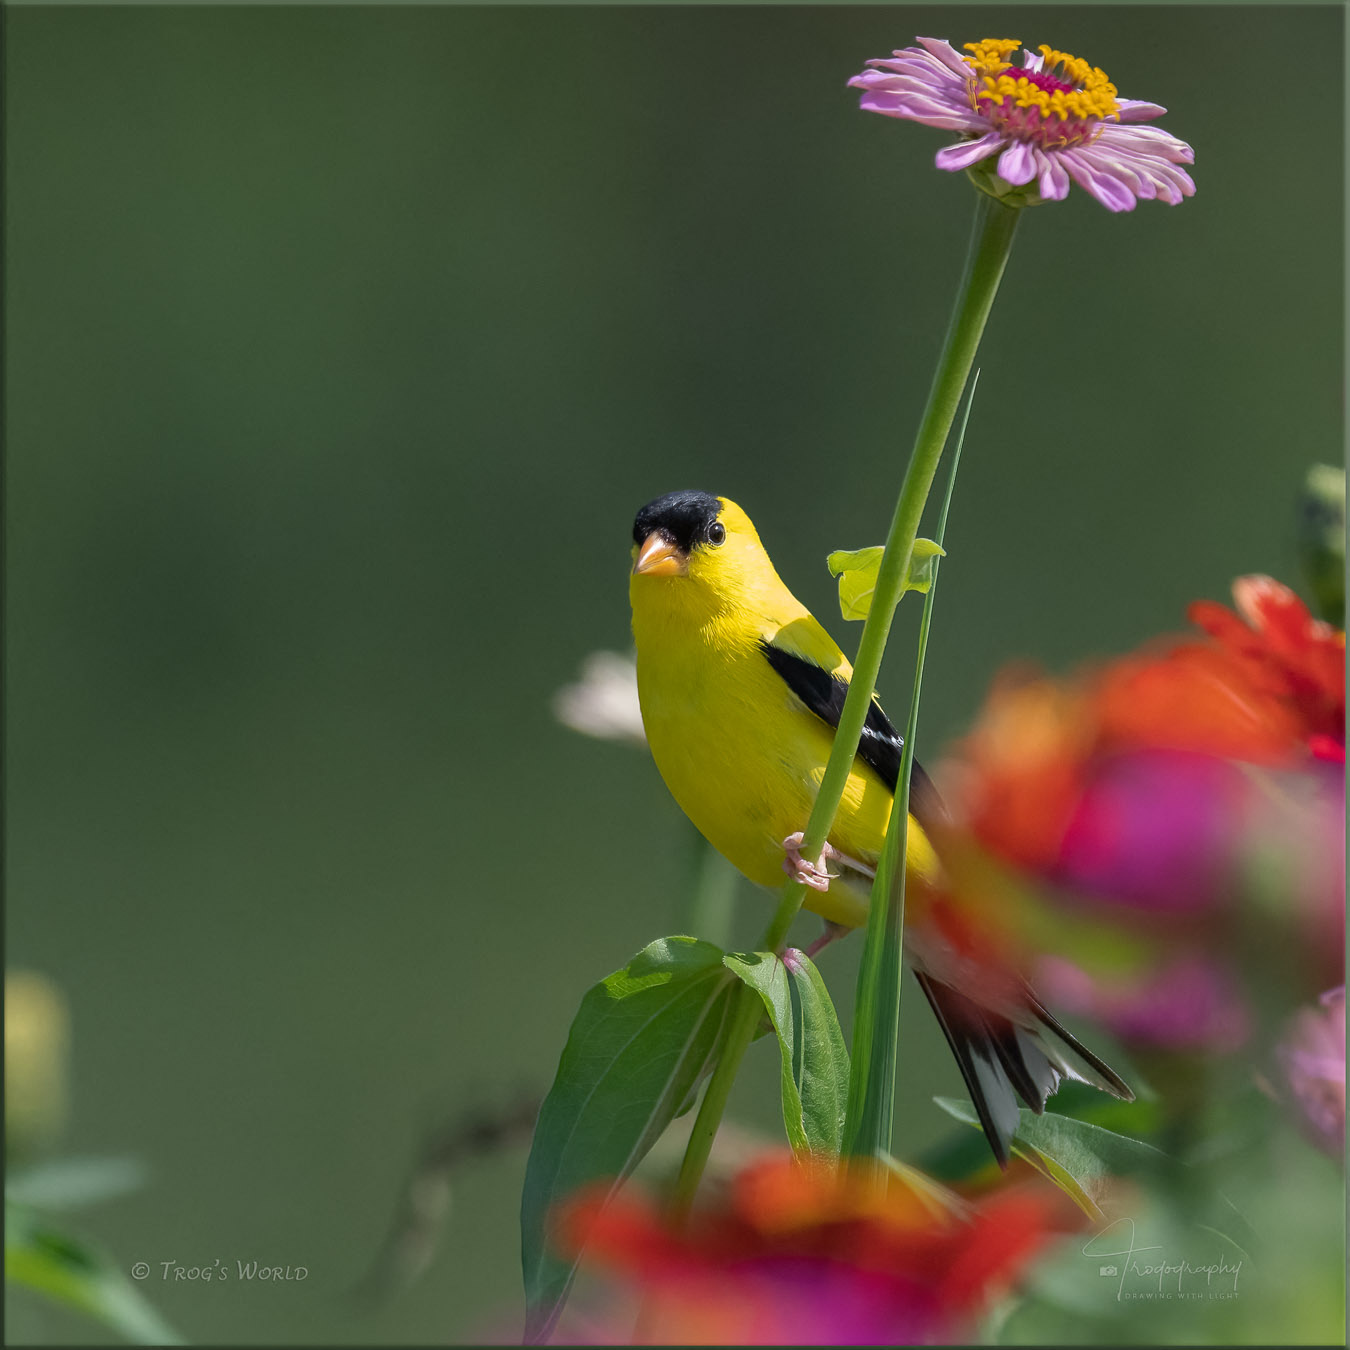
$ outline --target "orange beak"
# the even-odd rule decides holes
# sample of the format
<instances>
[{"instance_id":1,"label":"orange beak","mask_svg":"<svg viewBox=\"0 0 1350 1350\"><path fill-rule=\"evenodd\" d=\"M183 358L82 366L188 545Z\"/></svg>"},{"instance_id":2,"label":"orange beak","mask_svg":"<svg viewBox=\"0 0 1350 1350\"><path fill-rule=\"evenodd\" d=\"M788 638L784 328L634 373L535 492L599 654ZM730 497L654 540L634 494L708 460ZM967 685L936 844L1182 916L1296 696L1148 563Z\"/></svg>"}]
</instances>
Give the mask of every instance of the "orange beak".
<instances>
[{"instance_id":1,"label":"orange beak","mask_svg":"<svg viewBox=\"0 0 1350 1350\"><path fill-rule=\"evenodd\" d=\"M647 537L639 549L633 568L633 573L651 576L681 576L687 574L688 559L675 544L664 538L659 531L653 531Z\"/></svg>"}]
</instances>

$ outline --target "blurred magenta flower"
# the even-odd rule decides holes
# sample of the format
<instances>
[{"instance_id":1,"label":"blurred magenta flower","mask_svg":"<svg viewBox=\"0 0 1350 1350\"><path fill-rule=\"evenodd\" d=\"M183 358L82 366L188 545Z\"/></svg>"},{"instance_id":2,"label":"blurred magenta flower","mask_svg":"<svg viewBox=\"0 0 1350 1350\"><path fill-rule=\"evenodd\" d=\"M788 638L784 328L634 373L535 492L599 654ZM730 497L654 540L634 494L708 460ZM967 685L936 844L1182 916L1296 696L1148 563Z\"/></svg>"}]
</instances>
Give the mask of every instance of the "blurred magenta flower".
<instances>
[{"instance_id":1,"label":"blurred magenta flower","mask_svg":"<svg viewBox=\"0 0 1350 1350\"><path fill-rule=\"evenodd\" d=\"M1073 890L1142 909L1180 913L1207 910L1231 891L1240 859L1237 844L1251 808L1251 780L1238 764L1211 756L1167 750L1101 756L1089 765L1061 840L1053 880Z\"/></svg>"},{"instance_id":2,"label":"blurred magenta flower","mask_svg":"<svg viewBox=\"0 0 1350 1350\"><path fill-rule=\"evenodd\" d=\"M1321 953L1324 984L1344 971L1346 851L1346 778L1340 764L1319 764L1306 774L1284 776L1291 790L1262 819L1263 830L1253 839L1253 847L1283 866L1284 874L1291 879L1303 939Z\"/></svg>"},{"instance_id":3,"label":"blurred magenta flower","mask_svg":"<svg viewBox=\"0 0 1350 1350\"><path fill-rule=\"evenodd\" d=\"M1346 1021L1345 986L1323 993L1316 1008L1304 1008L1296 1015L1277 1052L1288 1091L1297 1104L1304 1131L1319 1148L1337 1158L1344 1157L1346 1117Z\"/></svg>"},{"instance_id":4,"label":"blurred magenta flower","mask_svg":"<svg viewBox=\"0 0 1350 1350\"><path fill-rule=\"evenodd\" d=\"M1036 966L1036 984L1045 998L1065 1011L1092 1018L1121 1040L1135 1046L1175 1050L1229 1052L1245 1043L1252 1029L1247 1007L1230 973L1214 959L1196 954L1180 954L1141 978L1114 980L1089 975L1061 957L1044 957Z\"/></svg>"},{"instance_id":5,"label":"blurred magenta flower","mask_svg":"<svg viewBox=\"0 0 1350 1350\"><path fill-rule=\"evenodd\" d=\"M973 1202L962 1201L925 1177L916 1183L863 1163L850 1166L774 1153L743 1169L716 1203L696 1213L685 1228L673 1226L631 1186L603 1205L604 1189L583 1192L562 1209L557 1232L562 1245L572 1251L584 1246L586 1263L603 1269L643 1300L639 1339L659 1344L942 1344L973 1337L976 1320L1058 1232L1078 1227L1081 1220L1061 1192L1039 1179L1005 1185Z\"/></svg>"},{"instance_id":6,"label":"blurred magenta flower","mask_svg":"<svg viewBox=\"0 0 1350 1350\"><path fill-rule=\"evenodd\" d=\"M1192 147L1159 128L1136 125L1157 118L1167 110L1154 103L1120 98L1105 73L1080 59L1042 45L1037 56L1025 48L1020 66L1007 59L1019 45L1018 39L990 39L964 45L972 55L963 57L945 40L918 37L919 46L895 51L890 59L874 59L849 84L862 90L862 109L963 133L963 140L938 152L936 166L952 172L971 168L997 155L996 181L988 187L998 197L1035 182L1041 199L1061 200L1068 194L1071 178L1111 211L1132 211L1138 199L1157 199L1173 205L1194 193L1194 182L1180 165L1194 163Z\"/></svg>"}]
</instances>

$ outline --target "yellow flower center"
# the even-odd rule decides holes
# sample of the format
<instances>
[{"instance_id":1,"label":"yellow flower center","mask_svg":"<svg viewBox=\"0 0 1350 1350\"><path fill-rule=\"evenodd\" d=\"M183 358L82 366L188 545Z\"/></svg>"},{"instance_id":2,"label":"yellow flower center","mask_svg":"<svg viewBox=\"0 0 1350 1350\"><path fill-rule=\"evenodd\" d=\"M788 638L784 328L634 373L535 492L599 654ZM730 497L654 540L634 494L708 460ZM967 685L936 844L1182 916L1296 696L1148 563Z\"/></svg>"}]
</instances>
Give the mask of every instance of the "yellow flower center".
<instances>
[{"instance_id":1,"label":"yellow flower center","mask_svg":"<svg viewBox=\"0 0 1350 1350\"><path fill-rule=\"evenodd\" d=\"M1019 39L989 39L964 45L973 55L962 58L971 70L970 94L973 107L994 116L996 123L1006 117L1024 134L1038 121L1042 126L1054 118L1059 124L1095 121L1118 116L1117 90L1104 71L1072 55L1041 44L1042 67L1039 72L1012 65L1006 58L1021 45Z\"/></svg>"}]
</instances>

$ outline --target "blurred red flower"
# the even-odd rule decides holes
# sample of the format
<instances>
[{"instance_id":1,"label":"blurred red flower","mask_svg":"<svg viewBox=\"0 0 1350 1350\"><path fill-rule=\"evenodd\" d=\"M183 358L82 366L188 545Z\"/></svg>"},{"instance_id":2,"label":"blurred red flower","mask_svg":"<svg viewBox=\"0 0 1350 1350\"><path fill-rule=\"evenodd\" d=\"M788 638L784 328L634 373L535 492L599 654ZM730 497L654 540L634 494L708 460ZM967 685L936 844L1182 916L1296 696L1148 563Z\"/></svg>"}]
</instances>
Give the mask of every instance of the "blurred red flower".
<instances>
[{"instance_id":1,"label":"blurred red flower","mask_svg":"<svg viewBox=\"0 0 1350 1350\"><path fill-rule=\"evenodd\" d=\"M969 1336L977 1318L1056 1233L1079 1226L1080 1217L1061 1192L1038 1178L1004 1187L975 1203L959 1200L933 1182L911 1183L880 1168L810 1160L774 1153L737 1174L717 1204L695 1214L682 1229L672 1226L647 1199L628 1188L604 1205L605 1186L584 1191L563 1207L556 1231L559 1245L623 1282L643 1298L639 1335L649 1344L935 1344Z\"/></svg>"},{"instance_id":2,"label":"blurred red flower","mask_svg":"<svg viewBox=\"0 0 1350 1350\"><path fill-rule=\"evenodd\" d=\"M1250 1024L1239 981L1227 963L1236 939L1232 917L1239 903L1256 898L1306 950L1304 975L1313 990L1326 984L1325 951L1338 950L1343 929L1343 784L1330 761L1345 761L1345 635L1313 617L1295 593L1267 576L1247 576L1234 583L1235 611L1211 602L1196 602L1188 612L1202 636L1155 644L1072 678L1058 679L1023 670L1000 675L972 731L937 771L958 829L1004 867L1002 904L981 903L1005 917L1025 898L1027 880L1052 910L1070 907L1135 939L1134 957L1089 976L1086 963L1052 957L1042 964L1047 995L1105 1022L1134 1044L1229 1050L1246 1040Z\"/></svg>"},{"instance_id":3,"label":"blurred red flower","mask_svg":"<svg viewBox=\"0 0 1350 1350\"><path fill-rule=\"evenodd\" d=\"M1321 757L1345 759L1345 633L1312 616L1306 606L1290 589L1269 577L1254 575L1238 579L1233 588L1237 607L1245 625L1219 605L1201 601L1192 606L1188 617L1226 647L1297 716L1310 748Z\"/></svg>"},{"instance_id":4,"label":"blurred red flower","mask_svg":"<svg viewBox=\"0 0 1350 1350\"><path fill-rule=\"evenodd\" d=\"M1187 615L1212 640L1180 644L1163 656L1126 658L1108 670L1099 696L1104 739L1110 742L1197 751L1247 762L1288 766L1307 754L1344 761L1345 727L1345 634L1316 619L1292 590L1266 575L1239 577L1233 587L1237 613L1211 601L1194 602Z\"/></svg>"}]
</instances>

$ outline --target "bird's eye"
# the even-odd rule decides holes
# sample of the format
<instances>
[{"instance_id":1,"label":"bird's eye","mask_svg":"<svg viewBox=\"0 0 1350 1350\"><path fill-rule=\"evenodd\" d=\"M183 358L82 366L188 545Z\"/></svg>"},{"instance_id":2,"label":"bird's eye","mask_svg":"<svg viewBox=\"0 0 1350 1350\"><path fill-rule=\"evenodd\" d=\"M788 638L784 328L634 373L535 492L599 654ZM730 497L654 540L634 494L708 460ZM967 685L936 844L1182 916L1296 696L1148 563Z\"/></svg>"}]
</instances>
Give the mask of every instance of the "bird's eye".
<instances>
[{"instance_id":1,"label":"bird's eye","mask_svg":"<svg viewBox=\"0 0 1350 1350\"><path fill-rule=\"evenodd\" d=\"M726 536L726 529L720 522L715 521L708 527L707 534L707 538L710 544L714 546L720 546L725 542Z\"/></svg>"}]
</instances>

